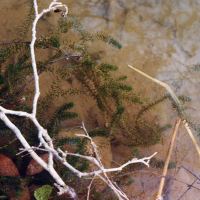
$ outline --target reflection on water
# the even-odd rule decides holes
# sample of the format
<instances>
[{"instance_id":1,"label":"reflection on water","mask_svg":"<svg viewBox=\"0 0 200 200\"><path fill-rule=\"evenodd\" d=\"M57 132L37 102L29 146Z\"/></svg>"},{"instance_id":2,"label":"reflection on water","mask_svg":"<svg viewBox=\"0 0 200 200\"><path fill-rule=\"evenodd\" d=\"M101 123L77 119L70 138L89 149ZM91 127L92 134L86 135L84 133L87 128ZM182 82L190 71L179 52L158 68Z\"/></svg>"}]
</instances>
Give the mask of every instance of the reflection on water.
<instances>
[{"instance_id":1,"label":"reflection on water","mask_svg":"<svg viewBox=\"0 0 200 200\"><path fill-rule=\"evenodd\" d=\"M103 61L108 61L120 67L120 73L129 75L129 83L133 85L136 91L143 91L153 98L164 92L157 86L127 68L127 64L130 64L137 68L154 77L171 85L181 77L184 79L180 88L173 87L177 94L183 94L190 97L193 101L189 104L187 113L191 116L198 122L200 109L199 106L199 80L200 74L188 70L196 64L200 62L200 0L178 0L174 1L152 0L75 0L65 0L64 2L68 5L70 13L79 15L85 25L86 30L91 31L104 31L114 36L120 41L123 47L120 51L100 44L94 49L94 55L99 56L96 52L102 52L99 58ZM21 23L25 18L29 4L29 0L11 0L1 0L0 22L1 32L0 43L10 41L15 39ZM192 144L188 139L188 135L181 132L177 139L178 161L195 173L199 172L200 163ZM40 32L50 32L56 24L59 15L52 13L44 16L39 26ZM167 111L162 111L163 116L160 117L169 123L174 124L176 117L168 104ZM171 199L179 199L178 192L183 193L185 185L180 185L175 182L172 186ZM167 145L160 144L156 147L158 151L158 157L165 159L167 149ZM187 177L189 184L194 178L192 175L182 170L177 178ZM192 190L193 199L197 199L200 194L198 190ZM140 181L149 182L145 179L146 175L142 175L133 179ZM39 7L47 6L50 1L46 0L39 3ZM152 198L150 193L147 194L140 198L147 199L147 196ZM154 146L147 150L151 152L156 151ZM189 192L184 199L191 199ZM129 189L134 192L133 188Z\"/></svg>"}]
</instances>

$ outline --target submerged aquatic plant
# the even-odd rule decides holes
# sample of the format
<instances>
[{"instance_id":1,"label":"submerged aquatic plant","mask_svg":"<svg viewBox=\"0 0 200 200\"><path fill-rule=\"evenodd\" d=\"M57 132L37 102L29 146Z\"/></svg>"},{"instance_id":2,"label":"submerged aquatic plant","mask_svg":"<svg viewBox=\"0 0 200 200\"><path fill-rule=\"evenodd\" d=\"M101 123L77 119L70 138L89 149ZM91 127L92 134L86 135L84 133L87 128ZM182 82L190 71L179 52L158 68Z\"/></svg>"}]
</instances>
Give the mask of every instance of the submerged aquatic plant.
<instances>
[{"instance_id":1,"label":"submerged aquatic plant","mask_svg":"<svg viewBox=\"0 0 200 200\"><path fill-rule=\"evenodd\" d=\"M127 76L123 76L113 77L112 72L118 71L118 67L108 63L102 63L96 59L92 55L89 49L90 44L99 41L106 43L116 48L121 49L122 45L111 36L103 32L92 33L84 29L79 19L71 15L60 18L56 31L36 37L36 25L40 17L48 11L62 8L67 14L67 7L61 3L55 0L50 4L49 8L38 13L36 0L34 0L29 13L26 23L22 27L19 38L12 42L1 45L0 54L0 66L6 70L1 70L0 79L0 107L1 129L12 130L20 141L22 146L20 154L27 153L36 160L42 167L48 171L55 181L55 185L59 191L59 194L66 193L72 198L77 199L79 194L73 189L78 189L81 184L80 177L90 177L89 188L86 192L88 197L90 196L91 186L93 182L97 177L104 181L111 189L118 198L126 199L128 198L108 177L107 172L116 171L120 171L128 165L141 162L149 167L149 161L154 155L140 159L132 158L121 166L113 169L105 169L102 163L96 146L93 141L92 137L99 136L106 136L107 140L112 141L118 134L117 130L123 131L125 142L119 143L129 148L133 146L156 144L160 139L160 127L155 126L145 121L139 119L142 114L165 99L164 97L143 107L140 111L137 117L129 118L126 111L127 110L126 103L130 102L138 107L144 104L144 100L140 94L134 94L132 86L125 83ZM77 118L79 113L75 112L76 104L75 102L66 101L66 97L70 97L78 94L83 94L91 97L95 101L100 113L104 116L106 128L102 129L93 129L88 133L84 125L75 127L84 131L84 134L80 134L75 136L59 137L62 121ZM50 88L43 97L40 97L39 76L42 74L46 76L51 75L49 82ZM47 49L52 50L52 56L42 61L35 61L35 52L42 52ZM33 37L31 41L25 41L26 35L28 28L33 20L32 35ZM18 51L20 55L17 63L4 64ZM40 152L49 152L48 162L46 162L39 157ZM64 151L63 146L70 144L74 153ZM80 87L75 88L71 86L74 80L78 81ZM97 170L88 172L91 168L91 163L97 165ZM61 105L55 104L56 100L62 97L64 100ZM91 146L92 152L92 156L87 153L87 146ZM78 186L74 186L72 180L79 183ZM64 61L61 67L58 65L60 60ZM4 150L8 150L9 146L2 146ZM68 86L63 87L61 86L68 81ZM14 142L13 137L7 139ZM35 19L33 16L33 11L35 11ZM131 180L126 182L132 184ZM25 98L27 101L20 101Z\"/></svg>"}]
</instances>

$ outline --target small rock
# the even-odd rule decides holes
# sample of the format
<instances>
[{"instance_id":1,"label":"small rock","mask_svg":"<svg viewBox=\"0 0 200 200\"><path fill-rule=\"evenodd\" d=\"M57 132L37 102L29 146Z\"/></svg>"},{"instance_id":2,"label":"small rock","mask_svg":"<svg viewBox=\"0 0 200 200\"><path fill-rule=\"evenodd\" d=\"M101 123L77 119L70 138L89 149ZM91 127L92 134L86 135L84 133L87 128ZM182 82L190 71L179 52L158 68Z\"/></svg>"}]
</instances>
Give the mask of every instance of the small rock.
<instances>
[{"instance_id":1,"label":"small rock","mask_svg":"<svg viewBox=\"0 0 200 200\"><path fill-rule=\"evenodd\" d=\"M26 173L28 175L34 175L39 173L43 171L44 169L38 162L33 159L32 159L27 168ZM39 157L42 159L46 162L48 161L48 157L50 155L47 153L45 154L43 154Z\"/></svg>"},{"instance_id":2,"label":"small rock","mask_svg":"<svg viewBox=\"0 0 200 200\"><path fill-rule=\"evenodd\" d=\"M4 155L0 153L0 175L2 176L6 176L15 177L20 176L19 173L19 172L16 166L11 159Z\"/></svg>"}]
</instances>

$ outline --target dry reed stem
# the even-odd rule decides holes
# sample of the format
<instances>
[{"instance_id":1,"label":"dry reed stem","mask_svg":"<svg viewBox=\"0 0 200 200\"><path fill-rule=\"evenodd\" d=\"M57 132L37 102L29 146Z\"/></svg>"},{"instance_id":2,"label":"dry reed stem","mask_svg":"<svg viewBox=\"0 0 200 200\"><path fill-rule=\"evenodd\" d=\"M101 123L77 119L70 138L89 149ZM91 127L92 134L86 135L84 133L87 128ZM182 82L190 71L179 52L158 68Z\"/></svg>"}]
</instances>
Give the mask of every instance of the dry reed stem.
<instances>
[{"instance_id":1,"label":"dry reed stem","mask_svg":"<svg viewBox=\"0 0 200 200\"><path fill-rule=\"evenodd\" d=\"M165 180L168 167L170 159L172 152L173 147L177 132L178 129L180 125L181 121L181 119L180 119L178 120L177 120L176 124L175 124L172 136L169 147L165 163L163 170L162 175L159 186L158 192L156 196L156 200L161 200L162 198L162 193L164 185Z\"/></svg>"},{"instance_id":2,"label":"dry reed stem","mask_svg":"<svg viewBox=\"0 0 200 200\"><path fill-rule=\"evenodd\" d=\"M188 127L188 122L187 124L186 120L182 120L182 122L184 125L193 143L200 157L200 149L191 131L189 125Z\"/></svg>"},{"instance_id":3,"label":"dry reed stem","mask_svg":"<svg viewBox=\"0 0 200 200\"><path fill-rule=\"evenodd\" d=\"M154 78L152 78L152 77L137 69L129 65L128 66L128 67L139 73L144 76L156 83L162 86L169 92L171 96L178 106L181 106L181 103L180 102L172 90L167 84L160 81Z\"/></svg>"}]
</instances>

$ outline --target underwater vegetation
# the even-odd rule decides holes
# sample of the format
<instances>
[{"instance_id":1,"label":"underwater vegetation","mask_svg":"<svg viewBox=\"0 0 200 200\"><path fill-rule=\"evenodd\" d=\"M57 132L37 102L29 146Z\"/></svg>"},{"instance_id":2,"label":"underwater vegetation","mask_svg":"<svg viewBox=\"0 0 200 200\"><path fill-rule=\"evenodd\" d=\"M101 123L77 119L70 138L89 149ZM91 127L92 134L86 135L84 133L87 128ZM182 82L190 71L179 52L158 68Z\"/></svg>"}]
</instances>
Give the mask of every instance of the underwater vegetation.
<instances>
[{"instance_id":1,"label":"underwater vegetation","mask_svg":"<svg viewBox=\"0 0 200 200\"><path fill-rule=\"evenodd\" d=\"M38 107L37 118L41 125L46 128L54 143L55 147L63 148L68 145L75 154L88 155L87 144L87 139L73 136L58 137L61 131L63 121L68 121L68 128L71 126L70 121L79 118L79 114L76 110L76 102L67 101L69 97L79 95L90 97L94 102L104 120L104 127L96 127L88 131L91 137L104 137L112 146L122 146L131 150L138 146L146 146L153 145L161 141L161 135L164 129L172 127L168 125L161 127L149 121L145 118L145 114L162 102L169 98L166 94L152 101L147 100L141 93L134 93L134 88L126 83L127 76L118 74L118 67L111 63L103 62L94 55L90 47L93 44L100 42L118 49L124 47L115 38L103 32L95 32L93 33L89 30L85 30L79 18L69 14L67 17L59 19L57 28L48 34L44 33L40 35L36 41L35 47L35 51L39 53L47 51L51 51L51 56L46 56L44 60L37 61L38 74L41 76L50 76L49 88L39 100ZM31 7L28 16L21 28L18 38L8 43L1 44L0 49L0 105L8 109L20 110L27 112L31 112L31 100L33 96L33 84L34 80L31 66L30 51L30 41L27 41L29 28L33 20L33 8ZM53 182L48 173L44 171L36 175L32 176L27 175L24 171L31 159L28 155L23 158L14 156L21 146L12 133L3 122L0 121L0 152L14 159L16 165L28 186L33 184L40 185L48 185L53 186ZM68 169L62 166L59 162L55 162L56 169L68 185L78 188L78 196L83 197L87 191L87 186L89 181L83 178L79 178ZM38 146L39 142L36 128L30 120L19 116L10 115L9 116L30 143L31 146ZM86 171L91 167L89 162L79 157L68 156L67 162L82 172ZM101 193L95 186L90 194L93 199L102 199L102 195L108 194L107 199L116 199L109 188L105 187ZM124 176L121 180L118 180L120 187L134 183L133 179ZM135 113L128 114L127 110L137 108ZM9 182L7 178L1 176L1 180L6 184ZM11 62L16 53L19 56L16 62ZM61 98L65 99L61 105L55 103ZM56 191L52 191L52 198L59 199L56 195ZM180 98L184 101L190 101L182 95ZM0 194L5 195L5 192L0 190ZM136 150L132 156L138 155ZM76 87L72 84L77 81ZM21 190L17 186L16 191ZM67 83L66 87L62 86ZM159 165L157 161L155 165Z\"/></svg>"}]
</instances>

